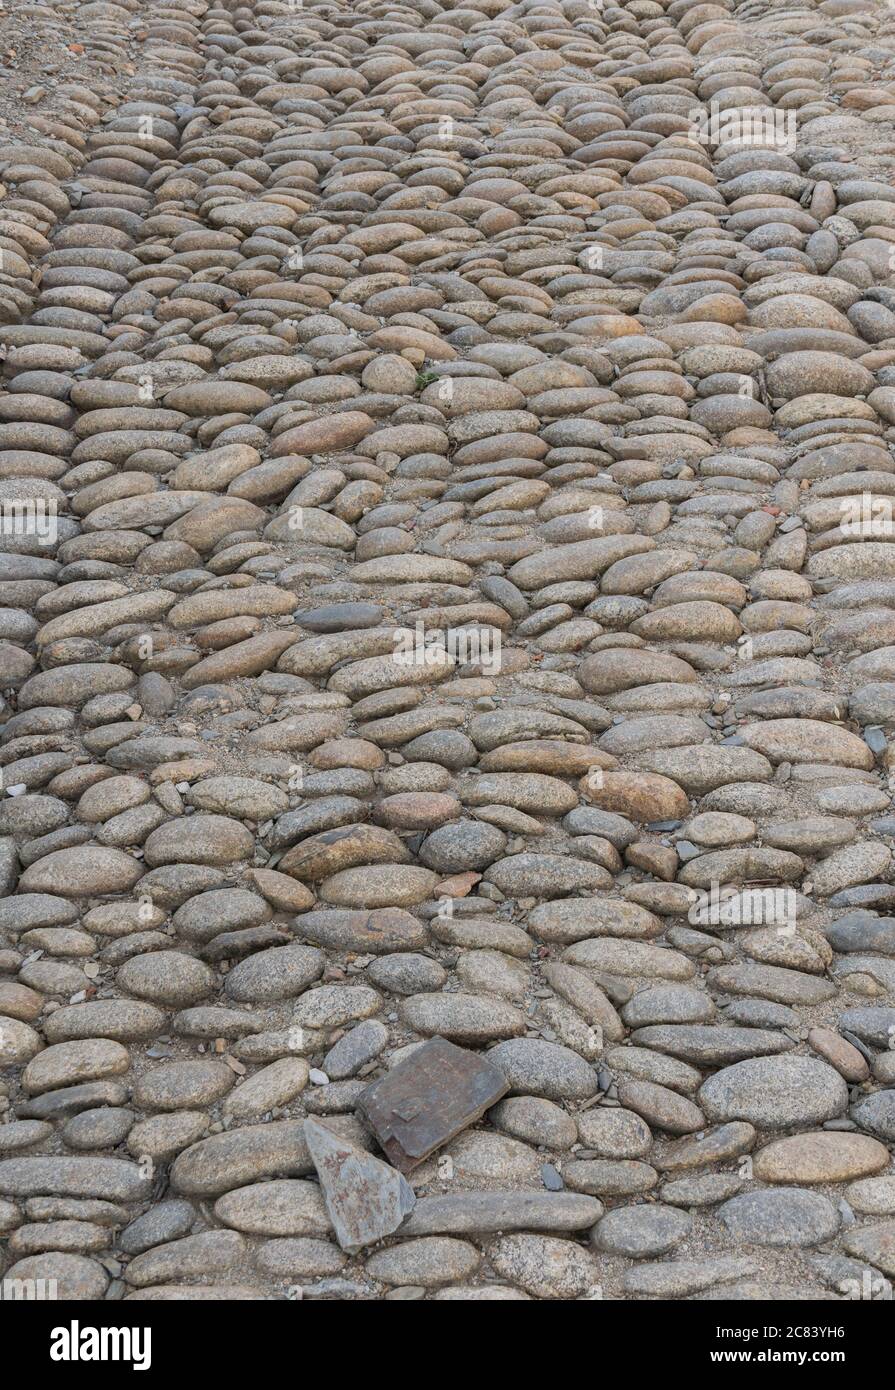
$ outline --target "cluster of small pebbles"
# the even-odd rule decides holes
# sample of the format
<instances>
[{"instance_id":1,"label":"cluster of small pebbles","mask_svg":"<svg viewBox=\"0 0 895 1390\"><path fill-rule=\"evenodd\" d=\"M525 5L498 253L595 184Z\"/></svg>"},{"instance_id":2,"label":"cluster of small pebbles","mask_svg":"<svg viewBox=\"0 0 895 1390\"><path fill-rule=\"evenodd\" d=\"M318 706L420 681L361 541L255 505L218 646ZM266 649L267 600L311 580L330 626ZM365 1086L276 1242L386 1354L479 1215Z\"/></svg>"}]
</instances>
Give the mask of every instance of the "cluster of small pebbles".
<instances>
[{"instance_id":1,"label":"cluster of small pebbles","mask_svg":"<svg viewBox=\"0 0 895 1390\"><path fill-rule=\"evenodd\" d=\"M0 1059L0 1222L3 1281L48 1280L64 1299L891 1299L895 1265L895 524L895 10L878 0L156 0L96 0L57 11L80 31L81 75L48 81L0 148ZM357 1149L383 1156L357 1108L362 1091L435 1036L487 1058L506 1077L507 1096L408 1174L416 1204L395 1234L353 1252L339 1245L304 1132L309 1116Z\"/></svg>"}]
</instances>

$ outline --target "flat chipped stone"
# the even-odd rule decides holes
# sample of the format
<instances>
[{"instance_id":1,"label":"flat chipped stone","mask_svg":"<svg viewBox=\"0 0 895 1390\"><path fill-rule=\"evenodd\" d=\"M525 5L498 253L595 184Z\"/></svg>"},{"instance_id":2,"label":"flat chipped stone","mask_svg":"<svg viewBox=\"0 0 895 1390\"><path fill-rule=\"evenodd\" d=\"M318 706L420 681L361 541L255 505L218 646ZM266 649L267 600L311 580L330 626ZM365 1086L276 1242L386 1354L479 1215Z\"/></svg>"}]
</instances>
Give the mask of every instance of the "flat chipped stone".
<instances>
[{"instance_id":1,"label":"flat chipped stone","mask_svg":"<svg viewBox=\"0 0 895 1390\"><path fill-rule=\"evenodd\" d=\"M324 1200L340 1246L348 1253L355 1254L366 1246L394 1233L413 1209L416 1197L405 1177L387 1164L336 1136L312 1117L304 1122L304 1136L323 1190Z\"/></svg>"},{"instance_id":2,"label":"flat chipped stone","mask_svg":"<svg viewBox=\"0 0 895 1390\"><path fill-rule=\"evenodd\" d=\"M510 1090L505 1076L491 1062L438 1036L425 1043L378 1081L363 1090L356 1107L372 1129L384 1152L399 1171L409 1173L436 1150L477 1120Z\"/></svg>"}]
</instances>

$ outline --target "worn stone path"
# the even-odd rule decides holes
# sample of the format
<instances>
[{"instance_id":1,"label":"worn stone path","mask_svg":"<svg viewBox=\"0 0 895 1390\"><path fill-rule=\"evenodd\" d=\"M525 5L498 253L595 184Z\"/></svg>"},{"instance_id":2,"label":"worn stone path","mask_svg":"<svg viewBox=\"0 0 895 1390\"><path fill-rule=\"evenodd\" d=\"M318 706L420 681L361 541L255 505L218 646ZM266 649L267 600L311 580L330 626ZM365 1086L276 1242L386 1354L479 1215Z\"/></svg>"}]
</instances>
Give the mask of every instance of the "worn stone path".
<instances>
[{"instance_id":1,"label":"worn stone path","mask_svg":"<svg viewBox=\"0 0 895 1390\"><path fill-rule=\"evenodd\" d=\"M0 1289L42 1279L63 1299L891 1299L895 1264L895 744L895 10L877 1L550 0L95 3L24 6L0 25L27 60L10 74L0 166L0 1060ZM505 1096L398 1181L357 1108L362 1092L437 1036L496 1066ZM335 1214L320 1187L341 1173L350 1208L363 1172L380 1205ZM446 1097L431 1092L417 1118L445 1125ZM54 39L40 78L41 25Z\"/></svg>"}]
</instances>

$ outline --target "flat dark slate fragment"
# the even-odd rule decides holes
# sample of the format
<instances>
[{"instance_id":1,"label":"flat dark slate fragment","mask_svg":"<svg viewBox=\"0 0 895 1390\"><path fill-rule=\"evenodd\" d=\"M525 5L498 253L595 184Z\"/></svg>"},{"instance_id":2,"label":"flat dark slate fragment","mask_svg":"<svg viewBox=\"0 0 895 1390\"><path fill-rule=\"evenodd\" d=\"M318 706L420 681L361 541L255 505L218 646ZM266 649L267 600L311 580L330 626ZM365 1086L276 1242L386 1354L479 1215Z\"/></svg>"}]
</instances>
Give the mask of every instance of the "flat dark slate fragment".
<instances>
[{"instance_id":1,"label":"flat dark slate fragment","mask_svg":"<svg viewBox=\"0 0 895 1390\"><path fill-rule=\"evenodd\" d=\"M368 1122L391 1163L402 1172L410 1172L428 1156L482 1116L484 1112L505 1095L510 1087L499 1069L478 1054L459 1047L441 1037L433 1037L381 1079L368 1086L358 1099L357 1109Z\"/></svg>"},{"instance_id":2,"label":"flat dark slate fragment","mask_svg":"<svg viewBox=\"0 0 895 1390\"><path fill-rule=\"evenodd\" d=\"M319 1178L326 1206L340 1247L352 1254L395 1232L414 1207L415 1196L405 1177L378 1158L344 1139L310 1116L304 1123L304 1136Z\"/></svg>"}]
</instances>

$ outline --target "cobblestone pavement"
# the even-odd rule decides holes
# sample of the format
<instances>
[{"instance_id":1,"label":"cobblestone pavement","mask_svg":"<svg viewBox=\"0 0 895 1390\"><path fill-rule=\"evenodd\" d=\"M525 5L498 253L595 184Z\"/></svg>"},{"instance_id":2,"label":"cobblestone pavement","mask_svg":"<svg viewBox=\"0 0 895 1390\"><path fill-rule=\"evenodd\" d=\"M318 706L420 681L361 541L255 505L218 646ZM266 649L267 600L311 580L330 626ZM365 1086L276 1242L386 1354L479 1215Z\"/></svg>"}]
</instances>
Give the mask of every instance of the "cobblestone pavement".
<instances>
[{"instance_id":1,"label":"cobblestone pavement","mask_svg":"<svg viewBox=\"0 0 895 1390\"><path fill-rule=\"evenodd\" d=\"M95 2L0 11L0 777L0 1232L0 1286L72 1299L891 1299L895 1262L895 744L895 8L878 1L358 0Z\"/></svg>"}]
</instances>

